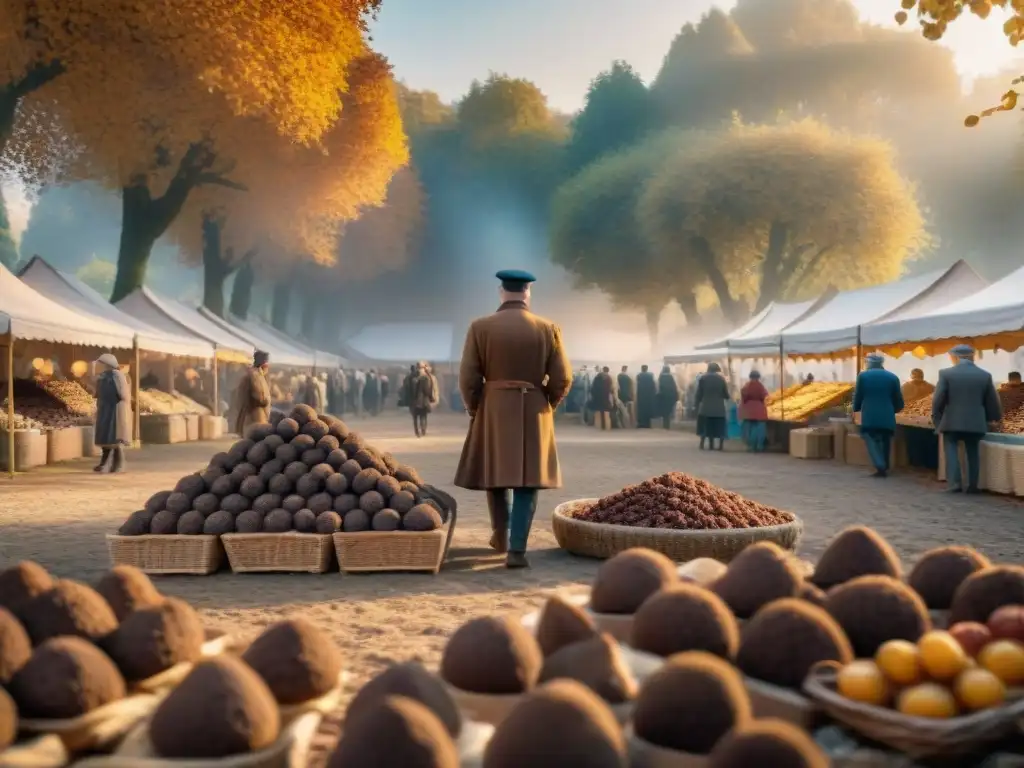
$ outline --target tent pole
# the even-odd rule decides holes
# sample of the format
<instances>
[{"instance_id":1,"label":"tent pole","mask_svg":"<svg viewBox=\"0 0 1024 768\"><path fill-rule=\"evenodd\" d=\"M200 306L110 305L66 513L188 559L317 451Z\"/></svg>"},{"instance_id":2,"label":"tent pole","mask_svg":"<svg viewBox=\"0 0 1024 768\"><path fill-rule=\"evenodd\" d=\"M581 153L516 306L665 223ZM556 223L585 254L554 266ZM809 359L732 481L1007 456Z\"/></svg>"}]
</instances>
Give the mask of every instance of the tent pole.
<instances>
[{"instance_id":1,"label":"tent pole","mask_svg":"<svg viewBox=\"0 0 1024 768\"><path fill-rule=\"evenodd\" d=\"M7 454L8 474L12 480L15 476L15 418L14 395L14 352L13 348L14 340L13 333L9 332L7 339L7 398L8 402L7 411L8 420L7 439Z\"/></svg>"},{"instance_id":2,"label":"tent pole","mask_svg":"<svg viewBox=\"0 0 1024 768\"><path fill-rule=\"evenodd\" d=\"M220 417L220 411L219 376L219 364L217 352L217 345L214 343L214 352L212 364L213 384L213 407L212 412L215 417Z\"/></svg>"},{"instance_id":3,"label":"tent pole","mask_svg":"<svg viewBox=\"0 0 1024 768\"><path fill-rule=\"evenodd\" d=\"M133 339L133 354L132 365L133 369L132 384L133 428L134 445L138 448L141 443L141 424L140 401L140 391L141 363L140 350L138 342L138 334Z\"/></svg>"},{"instance_id":4,"label":"tent pole","mask_svg":"<svg viewBox=\"0 0 1024 768\"><path fill-rule=\"evenodd\" d=\"M782 339L780 337L779 350L779 364L781 393L780 402L780 409L782 420L785 421L785 393L786 389L785 370L785 359Z\"/></svg>"},{"instance_id":5,"label":"tent pole","mask_svg":"<svg viewBox=\"0 0 1024 768\"><path fill-rule=\"evenodd\" d=\"M862 362L863 352L861 336L861 326L857 325L856 350L855 352L856 356L856 365L855 372L858 376L862 369Z\"/></svg>"}]
</instances>

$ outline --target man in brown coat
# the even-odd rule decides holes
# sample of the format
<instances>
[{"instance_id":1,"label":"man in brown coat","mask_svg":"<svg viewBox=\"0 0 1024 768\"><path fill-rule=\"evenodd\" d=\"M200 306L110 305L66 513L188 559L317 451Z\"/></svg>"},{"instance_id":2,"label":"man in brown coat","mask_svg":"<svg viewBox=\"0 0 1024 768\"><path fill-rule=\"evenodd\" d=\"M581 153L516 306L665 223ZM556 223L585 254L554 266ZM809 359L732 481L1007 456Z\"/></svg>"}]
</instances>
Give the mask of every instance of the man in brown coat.
<instances>
[{"instance_id":1,"label":"man in brown coat","mask_svg":"<svg viewBox=\"0 0 1024 768\"><path fill-rule=\"evenodd\" d=\"M239 384L236 393L237 414L234 432L244 437L245 429L254 424L267 423L269 419L271 400L270 389L266 374L269 369L269 354L262 351L256 351L253 364Z\"/></svg>"},{"instance_id":2,"label":"man in brown coat","mask_svg":"<svg viewBox=\"0 0 1024 768\"><path fill-rule=\"evenodd\" d=\"M560 488L561 479L554 434L554 411L569 391L573 377L557 325L529 312L530 288L535 276L519 270L502 270L495 275L501 282L499 311L474 321L468 330L462 356L459 380L460 391L471 421L454 482L461 488L487 491L492 530L491 546L498 552L507 552L507 568L529 567L525 553L540 489Z\"/></svg>"}]
</instances>

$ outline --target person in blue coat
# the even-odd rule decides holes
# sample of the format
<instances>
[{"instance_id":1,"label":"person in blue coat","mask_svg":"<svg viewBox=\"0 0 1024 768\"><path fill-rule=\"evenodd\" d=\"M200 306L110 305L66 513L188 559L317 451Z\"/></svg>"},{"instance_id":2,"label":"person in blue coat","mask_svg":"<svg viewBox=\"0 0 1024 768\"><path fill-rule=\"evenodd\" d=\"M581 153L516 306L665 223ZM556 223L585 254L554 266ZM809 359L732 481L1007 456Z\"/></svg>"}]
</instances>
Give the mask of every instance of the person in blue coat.
<instances>
[{"instance_id":1,"label":"person in blue coat","mask_svg":"<svg viewBox=\"0 0 1024 768\"><path fill-rule=\"evenodd\" d=\"M861 414L861 433L875 470L874 477L887 477L892 440L896 427L895 415L904 408L900 379L895 374L883 368L884 358L879 354L871 354L866 357L867 368L857 376L853 407L854 412Z\"/></svg>"}]
</instances>

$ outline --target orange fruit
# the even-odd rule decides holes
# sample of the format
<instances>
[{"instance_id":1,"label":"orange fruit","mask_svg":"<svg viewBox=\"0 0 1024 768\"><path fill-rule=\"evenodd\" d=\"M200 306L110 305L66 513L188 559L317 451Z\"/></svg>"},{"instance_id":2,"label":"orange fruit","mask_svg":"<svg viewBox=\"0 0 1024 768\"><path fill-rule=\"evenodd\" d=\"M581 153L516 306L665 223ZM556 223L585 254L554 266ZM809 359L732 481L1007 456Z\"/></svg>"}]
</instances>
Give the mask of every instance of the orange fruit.
<instances>
[{"instance_id":1,"label":"orange fruit","mask_svg":"<svg viewBox=\"0 0 1024 768\"><path fill-rule=\"evenodd\" d=\"M953 694L946 688L936 683L924 683L904 689L898 697L896 707L901 713L912 716L939 719L943 719L955 717L957 713L957 705Z\"/></svg>"},{"instance_id":2,"label":"orange fruit","mask_svg":"<svg viewBox=\"0 0 1024 768\"><path fill-rule=\"evenodd\" d=\"M922 677L921 656L918 648L914 643L904 640L890 640L880 646L875 655L875 662L890 681L900 686L912 685L921 681Z\"/></svg>"},{"instance_id":3,"label":"orange fruit","mask_svg":"<svg viewBox=\"0 0 1024 768\"><path fill-rule=\"evenodd\" d=\"M1005 685L1012 686L1024 685L1024 644L1014 640L994 640L986 646L979 652L978 661L980 666L996 675Z\"/></svg>"},{"instance_id":4,"label":"orange fruit","mask_svg":"<svg viewBox=\"0 0 1024 768\"><path fill-rule=\"evenodd\" d=\"M843 667L837 675L837 689L841 695L852 700L875 705L883 705L888 701L890 692L888 682L883 672L873 660L856 660Z\"/></svg>"},{"instance_id":5,"label":"orange fruit","mask_svg":"<svg viewBox=\"0 0 1024 768\"><path fill-rule=\"evenodd\" d=\"M934 630L926 633L919 639L917 644L921 659L922 666L927 675L936 680L944 681L953 679L968 666L968 656L961 644L948 631Z\"/></svg>"},{"instance_id":6,"label":"orange fruit","mask_svg":"<svg viewBox=\"0 0 1024 768\"><path fill-rule=\"evenodd\" d=\"M997 676L988 670L978 668L965 670L957 678L954 685L954 689L957 699L966 710L975 711L997 707L1004 702L1006 694L1005 686Z\"/></svg>"}]
</instances>

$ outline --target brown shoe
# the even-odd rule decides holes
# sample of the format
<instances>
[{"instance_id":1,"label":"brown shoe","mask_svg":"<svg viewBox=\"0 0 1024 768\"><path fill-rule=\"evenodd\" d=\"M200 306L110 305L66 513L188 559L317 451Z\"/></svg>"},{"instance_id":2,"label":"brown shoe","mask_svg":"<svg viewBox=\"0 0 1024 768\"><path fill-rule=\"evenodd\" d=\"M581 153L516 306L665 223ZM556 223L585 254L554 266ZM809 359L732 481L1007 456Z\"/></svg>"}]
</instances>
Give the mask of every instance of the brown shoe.
<instances>
[{"instance_id":1,"label":"brown shoe","mask_svg":"<svg viewBox=\"0 0 1024 768\"><path fill-rule=\"evenodd\" d=\"M513 569L517 569L530 568L530 564L524 552L509 552L506 558L506 568Z\"/></svg>"},{"instance_id":2,"label":"brown shoe","mask_svg":"<svg viewBox=\"0 0 1024 768\"><path fill-rule=\"evenodd\" d=\"M507 553L508 549L508 535L507 531L494 531L489 542L490 547L498 553L503 554Z\"/></svg>"}]
</instances>

